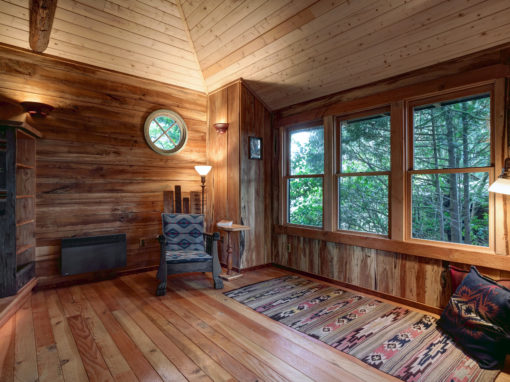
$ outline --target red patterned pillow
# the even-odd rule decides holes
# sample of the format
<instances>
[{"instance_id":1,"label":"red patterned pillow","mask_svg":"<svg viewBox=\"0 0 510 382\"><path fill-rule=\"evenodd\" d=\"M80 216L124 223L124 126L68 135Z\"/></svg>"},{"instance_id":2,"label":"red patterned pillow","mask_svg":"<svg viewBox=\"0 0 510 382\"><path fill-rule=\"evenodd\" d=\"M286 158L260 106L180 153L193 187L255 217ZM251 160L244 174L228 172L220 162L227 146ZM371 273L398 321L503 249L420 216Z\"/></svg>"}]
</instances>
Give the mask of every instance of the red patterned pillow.
<instances>
[{"instance_id":1,"label":"red patterned pillow","mask_svg":"<svg viewBox=\"0 0 510 382\"><path fill-rule=\"evenodd\" d=\"M450 265L448 266L449 270L451 283L451 293L453 294L461 283L465 277L469 272L469 271ZM510 289L510 279L502 279L498 280L492 280L503 286Z\"/></svg>"},{"instance_id":2,"label":"red patterned pillow","mask_svg":"<svg viewBox=\"0 0 510 382\"><path fill-rule=\"evenodd\" d=\"M510 290L502 286L490 279L479 274L475 267L471 267L471 269L453 294L437 325L448 333L459 346L484 369L494 369L501 368L505 359L505 355L510 351Z\"/></svg>"}]
</instances>

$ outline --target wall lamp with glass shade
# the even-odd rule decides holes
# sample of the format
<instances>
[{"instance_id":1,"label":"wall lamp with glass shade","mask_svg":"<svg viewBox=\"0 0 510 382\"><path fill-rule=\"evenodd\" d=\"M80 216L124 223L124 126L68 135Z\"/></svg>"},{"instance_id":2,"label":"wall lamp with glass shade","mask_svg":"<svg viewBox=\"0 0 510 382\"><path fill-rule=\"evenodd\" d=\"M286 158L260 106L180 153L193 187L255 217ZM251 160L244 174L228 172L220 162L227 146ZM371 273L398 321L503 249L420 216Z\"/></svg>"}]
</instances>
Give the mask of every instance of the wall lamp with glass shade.
<instances>
[{"instance_id":1,"label":"wall lamp with glass shade","mask_svg":"<svg viewBox=\"0 0 510 382\"><path fill-rule=\"evenodd\" d=\"M489 188L489 192L499 193L503 194L510 195L510 158L506 158L504 167L500 176L496 180Z\"/></svg>"},{"instance_id":2,"label":"wall lamp with glass shade","mask_svg":"<svg viewBox=\"0 0 510 382\"><path fill-rule=\"evenodd\" d=\"M203 215L204 213L204 195L206 178L207 174L211 171L212 166L204 165L198 165L200 166L195 166L195 169L197 172L201 177L202 198L202 207L201 209Z\"/></svg>"}]
</instances>

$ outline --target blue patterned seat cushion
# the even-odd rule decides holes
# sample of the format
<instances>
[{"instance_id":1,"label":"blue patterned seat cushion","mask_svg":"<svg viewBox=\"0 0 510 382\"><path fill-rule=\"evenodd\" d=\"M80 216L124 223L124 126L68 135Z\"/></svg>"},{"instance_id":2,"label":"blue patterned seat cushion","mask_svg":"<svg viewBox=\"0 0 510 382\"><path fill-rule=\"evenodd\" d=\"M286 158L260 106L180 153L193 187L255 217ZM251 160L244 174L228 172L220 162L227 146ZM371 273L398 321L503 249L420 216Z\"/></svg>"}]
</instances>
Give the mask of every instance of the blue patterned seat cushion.
<instances>
[{"instance_id":1,"label":"blue patterned seat cushion","mask_svg":"<svg viewBox=\"0 0 510 382\"><path fill-rule=\"evenodd\" d=\"M166 259L166 263L177 263L198 262L209 261L213 257L205 252L201 251L165 251Z\"/></svg>"},{"instance_id":2,"label":"blue patterned seat cushion","mask_svg":"<svg viewBox=\"0 0 510 382\"><path fill-rule=\"evenodd\" d=\"M204 219L203 215L195 214L167 214L162 214L163 228L163 233L166 239L165 250L170 251L196 251L205 252L203 232L204 232Z\"/></svg>"}]
</instances>

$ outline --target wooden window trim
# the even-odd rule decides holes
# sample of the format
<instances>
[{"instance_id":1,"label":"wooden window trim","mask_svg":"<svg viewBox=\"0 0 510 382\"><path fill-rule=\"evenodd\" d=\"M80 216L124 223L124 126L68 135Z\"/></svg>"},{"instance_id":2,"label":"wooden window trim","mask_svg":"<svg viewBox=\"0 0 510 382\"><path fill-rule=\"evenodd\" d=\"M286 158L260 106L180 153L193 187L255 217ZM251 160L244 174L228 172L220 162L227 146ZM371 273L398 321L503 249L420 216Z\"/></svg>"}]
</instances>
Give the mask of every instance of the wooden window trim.
<instances>
[{"instance_id":1,"label":"wooden window trim","mask_svg":"<svg viewBox=\"0 0 510 382\"><path fill-rule=\"evenodd\" d=\"M492 119L491 140L491 166L478 168L466 168L465 172L492 171L490 182L501 172L504 160L508 156L507 133L505 129L507 80L502 78L466 85L465 83L455 88L433 93L429 90L421 94L409 95L399 100L393 100L390 107L391 125L391 165L390 186L389 237L352 231L338 231L334 229L333 224L327 225L326 213L328 210L332 224L336 219L336 208L326 209L327 202L332 200L334 181L327 188L328 178L333 180L336 173L336 161L334 156L339 143L336 139L325 139L324 210L324 228L311 227L286 224L286 216L284 212L286 204L286 194L282 182L284 177L280 176L280 203L281 209L279 223L273 227L276 234L286 234L337 243L449 261L501 269L510 271L510 250L505 231L507 224L504 206L504 196L499 194L492 195L493 203L492 233L495 237L489 238L494 244L491 248L462 244L432 241L419 239L407 240L407 206L409 202L406 190L409 175L422 170L409 170L408 165L408 145L409 141L407 123L409 104L418 101L426 103L431 97L436 100L440 97L453 98L452 94L459 94L463 92L476 93L476 89L491 89L491 115ZM284 138L288 129L316 125L318 120L304 124L280 125L281 154L279 158L280 174L284 174L284 165L287 147ZM323 125L325 129L325 137L336 137L336 116L328 115L323 118ZM362 113L370 113L380 107L380 103L371 109L364 104ZM328 124L333 131L327 135ZM456 169L443 169L446 173ZM344 113L343 115L352 115L356 113Z\"/></svg>"},{"instance_id":2,"label":"wooden window trim","mask_svg":"<svg viewBox=\"0 0 510 382\"><path fill-rule=\"evenodd\" d=\"M280 128L280 138L283 143L281 150L282 154L280 160L281 161L280 166L283 176L280 176L281 204L281 215L280 224L295 227L304 227L308 229L322 230L326 229L325 222L325 202L326 198L325 191L325 178L326 168L323 169L323 174L293 175L290 174L290 159L289 155L290 139L291 133L296 131L305 130L316 127L324 127L324 137L326 137L326 129L323 120L314 120L301 123L285 128ZM288 184L290 179L301 179L304 178L322 178L323 188L323 214L322 225L319 227L293 224L289 222L289 216L288 212L289 208L289 202L288 198L289 188ZM324 144L326 146L326 138Z\"/></svg>"},{"instance_id":3,"label":"wooden window trim","mask_svg":"<svg viewBox=\"0 0 510 382\"><path fill-rule=\"evenodd\" d=\"M406 157L407 169L405 177L406 181L405 190L406 195L405 214L405 242L421 244L433 242L435 246L453 248L457 249L468 248L488 249L491 253L495 253L495 225L494 195L490 192L489 197L489 232L488 247L483 247L460 243L443 242L439 241L416 238L412 238L412 175L419 174L443 174L477 172L488 172L489 176L489 185L494 181L494 164L496 161L494 147L498 129L494 121L495 109L495 98L494 94L495 86L495 82L492 83L468 87L464 87L459 90L451 90L442 92L424 97L414 97L412 101L406 100L407 132L407 155ZM487 93L490 95L490 114L491 118L490 135L490 166L480 167L453 168L422 170L413 170L414 158L414 148L413 133L414 129L413 112L413 108L420 106L472 96Z\"/></svg>"},{"instance_id":4,"label":"wooden window trim","mask_svg":"<svg viewBox=\"0 0 510 382\"><path fill-rule=\"evenodd\" d=\"M332 202L335 214L331 230L337 232L350 233L361 236L365 236L382 237L387 238L391 237L391 203L392 205L391 190L392 177L391 168L391 147L390 150L390 171L379 171L351 173L342 173L341 168L341 136L342 122L371 116L375 116L379 114L388 114L390 117L390 129L391 129L391 106L387 105L350 113L346 113L335 117L335 122L334 141L336 144L336 149L332 155L335 161L334 166L335 171L334 173ZM339 229L338 224L339 217L338 214L338 184L339 178L346 177L353 177L356 176L388 176L388 231L386 235L368 232L349 230ZM390 130L390 143L393 132Z\"/></svg>"}]
</instances>

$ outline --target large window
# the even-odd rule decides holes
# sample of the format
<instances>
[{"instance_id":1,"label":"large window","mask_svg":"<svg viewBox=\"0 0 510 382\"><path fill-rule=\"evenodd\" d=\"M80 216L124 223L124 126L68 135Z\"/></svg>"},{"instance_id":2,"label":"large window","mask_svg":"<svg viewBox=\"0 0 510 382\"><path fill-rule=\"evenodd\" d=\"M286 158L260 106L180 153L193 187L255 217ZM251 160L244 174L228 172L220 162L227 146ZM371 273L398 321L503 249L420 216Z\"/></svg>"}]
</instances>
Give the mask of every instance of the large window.
<instances>
[{"instance_id":1,"label":"large window","mask_svg":"<svg viewBox=\"0 0 510 382\"><path fill-rule=\"evenodd\" d=\"M456 259L471 263L478 253L508 255L506 238L504 198L500 194L489 193L488 188L500 171L508 154L505 142L505 80L498 79L493 82L423 94L408 94L408 98L392 99L385 105L381 105L381 98L374 97L373 108L364 101L351 103L361 107L357 110L346 110L350 102L333 106L329 110L341 110L342 114L325 116L321 122L280 127L282 156L281 201L279 232L329 241L433 258L450 260L455 250Z\"/></svg>"},{"instance_id":2,"label":"large window","mask_svg":"<svg viewBox=\"0 0 510 382\"><path fill-rule=\"evenodd\" d=\"M344 118L338 119L337 130L338 149L337 162L338 218L338 229L378 234L388 235L388 211L389 179L391 166L390 115L386 110L376 113L372 112L368 114L352 118Z\"/></svg>"},{"instance_id":3,"label":"large window","mask_svg":"<svg viewBox=\"0 0 510 382\"><path fill-rule=\"evenodd\" d=\"M311 127L290 130L287 137L288 141L287 149L288 151L288 157L285 180L287 191L287 223L299 225L318 227L322 227L323 223L323 198L324 164L324 130L323 126L315 126Z\"/></svg>"},{"instance_id":4,"label":"large window","mask_svg":"<svg viewBox=\"0 0 510 382\"><path fill-rule=\"evenodd\" d=\"M492 170L491 163L491 99L490 92L472 95L425 100L410 105L410 131L412 148L409 158L409 175L411 206L411 238L484 246L489 247L489 177Z\"/></svg>"}]
</instances>

